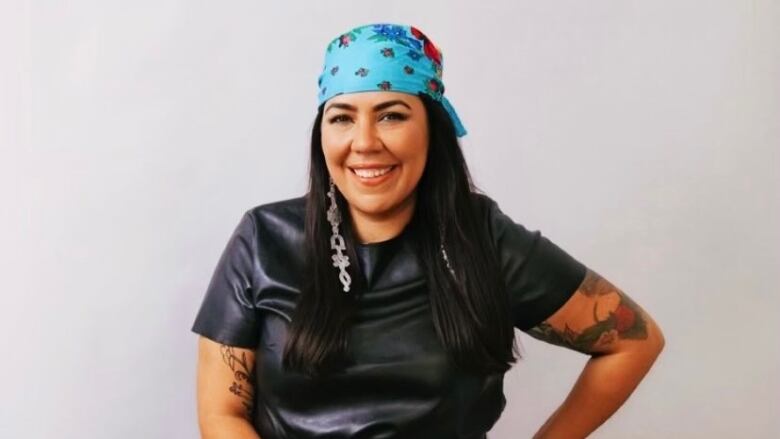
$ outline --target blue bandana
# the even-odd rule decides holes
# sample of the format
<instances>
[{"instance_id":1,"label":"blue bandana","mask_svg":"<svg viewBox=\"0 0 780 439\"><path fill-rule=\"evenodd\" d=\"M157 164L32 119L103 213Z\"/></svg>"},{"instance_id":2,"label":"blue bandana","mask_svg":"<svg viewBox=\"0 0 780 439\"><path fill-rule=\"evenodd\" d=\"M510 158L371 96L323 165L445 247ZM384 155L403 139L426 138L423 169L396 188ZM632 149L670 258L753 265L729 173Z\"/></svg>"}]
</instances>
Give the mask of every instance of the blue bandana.
<instances>
[{"instance_id":1,"label":"blue bandana","mask_svg":"<svg viewBox=\"0 0 780 439\"><path fill-rule=\"evenodd\" d=\"M443 67L442 63L443 55L437 46L424 34L413 26L383 23L360 26L338 36L327 47L323 69L318 79L319 90L318 99L319 105L338 94L362 91L391 91L404 92L416 95L420 92L426 93L435 100L441 102L448 113L455 127L457 137L462 137L467 133L449 100L443 95L445 88L442 82Z\"/></svg>"}]
</instances>

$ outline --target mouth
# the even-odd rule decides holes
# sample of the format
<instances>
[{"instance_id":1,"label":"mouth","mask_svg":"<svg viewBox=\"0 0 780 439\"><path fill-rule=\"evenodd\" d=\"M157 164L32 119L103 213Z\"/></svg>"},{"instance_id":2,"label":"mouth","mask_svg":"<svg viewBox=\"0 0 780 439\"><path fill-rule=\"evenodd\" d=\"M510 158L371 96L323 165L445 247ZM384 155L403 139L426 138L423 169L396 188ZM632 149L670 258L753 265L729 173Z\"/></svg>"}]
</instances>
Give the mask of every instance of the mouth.
<instances>
[{"instance_id":1,"label":"mouth","mask_svg":"<svg viewBox=\"0 0 780 439\"><path fill-rule=\"evenodd\" d=\"M371 186L380 184L386 181L395 175L398 165L393 165L385 168L379 168L361 169L349 168L353 176L362 184Z\"/></svg>"}]
</instances>

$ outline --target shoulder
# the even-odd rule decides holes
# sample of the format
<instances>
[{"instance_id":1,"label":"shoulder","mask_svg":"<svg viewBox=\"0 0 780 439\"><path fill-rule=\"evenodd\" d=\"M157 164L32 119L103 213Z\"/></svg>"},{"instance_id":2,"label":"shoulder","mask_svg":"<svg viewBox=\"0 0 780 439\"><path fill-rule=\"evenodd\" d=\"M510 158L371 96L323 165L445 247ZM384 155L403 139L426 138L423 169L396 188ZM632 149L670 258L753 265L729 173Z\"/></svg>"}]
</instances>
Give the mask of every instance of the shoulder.
<instances>
[{"instance_id":1,"label":"shoulder","mask_svg":"<svg viewBox=\"0 0 780 439\"><path fill-rule=\"evenodd\" d=\"M498 207L496 201L492 198L486 194L481 192L471 192L471 196L472 200L474 206L480 214L484 216L488 216L492 214Z\"/></svg>"},{"instance_id":2,"label":"shoulder","mask_svg":"<svg viewBox=\"0 0 780 439\"><path fill-rule=\"evenodd\" d=\"M517 256L524 258L542 238L541 230L527 227L523 222L519 222L502 210L498 202L491 197L483 193L471 192L481 215L482 220L486 226L488 235L496 248L502 255L502 257Z\"/></svg>"},{"instance_id":3,"label":"shoulder","mask_svg":"<svg viewBox=\"0 0 780 439\"><path fill-rule=\"evenodd\" d=\"M302 228L305 215L306 201L306 196L300 196L298 197L290 198L263 203L247 209L244 216L252 221L259 230L283 223L289 226L293 226L300 225Z\"/></svg>"},{"instance_id":4,"label":"shoulder","mask_svg":"<svg viewBox=\"0 0 780 439\"><path fill-rule=\"evenodd\" d=\"M270 246L277 249L281 247L295 249L304 241L304 231L306 204L306 195L297 197L273 201L253 206L245 211L242 222L247 224L247 228L251 226L257 245L262 248Z\"/></svg>"},{"instance_id":5,"label":"shoulder","mask_svg":"<svg viewBox=\"0 0 780 439\"><path fill-rule=\"evenodd\" d=\"M507 227L516 226L523 227L503 212L499 206L498 202L491 197L484 193L478 192L471 192L474 205L479 214L481 219L489 226L489 233L494 240L498 239Z\"/></svg>"}]
</instances>

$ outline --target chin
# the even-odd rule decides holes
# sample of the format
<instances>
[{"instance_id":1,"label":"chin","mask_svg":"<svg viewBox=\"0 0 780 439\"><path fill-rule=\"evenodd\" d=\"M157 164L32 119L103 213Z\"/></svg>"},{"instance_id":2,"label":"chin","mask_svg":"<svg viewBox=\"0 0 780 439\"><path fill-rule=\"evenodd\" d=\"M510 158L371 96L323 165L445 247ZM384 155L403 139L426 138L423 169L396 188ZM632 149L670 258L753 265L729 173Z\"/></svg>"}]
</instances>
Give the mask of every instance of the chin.
<instances>
[{"instance_id":1,"label":"chin","mask_svg":"<svg viewBox=\"0 0 780 439\"><path fill-rule=\"evenodd\" d=\"M360 194L353 197L355 202L351 202L352 207L362 212L370 214L380 214L390 209L394 206L393 200L389 197L381 195L372 195Z\"/></svg>"}]
</instances>

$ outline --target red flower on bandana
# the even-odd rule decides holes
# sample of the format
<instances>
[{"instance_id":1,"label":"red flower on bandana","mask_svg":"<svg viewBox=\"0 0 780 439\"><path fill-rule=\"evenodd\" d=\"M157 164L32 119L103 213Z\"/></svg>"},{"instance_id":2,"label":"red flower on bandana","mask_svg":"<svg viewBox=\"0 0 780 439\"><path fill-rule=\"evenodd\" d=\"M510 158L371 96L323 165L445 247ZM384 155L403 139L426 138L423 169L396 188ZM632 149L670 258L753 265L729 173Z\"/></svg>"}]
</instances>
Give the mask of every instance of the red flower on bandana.
<instances>
[{"instance_id":1,"label":"red flower on bandana","mask_svg":"<svg viewBox=\"0 0 780 439\"><path fill-rule=\"evenodd\" d=\"M410 30L413 35L417 38L423 41L424 45L423 50L426 56L432 60L438 65L441 65L441 54L438 48L429 40L427 36L414 26L410 26Z\"/></svg>"},{"instance_id":2,"label":"red flower on bandana","mask_svg":"<svg viewBox=\"0 0 780 439\"><path fill-rule=\"evenodd\" d=\"M350 42L355 39L350 35L348 34L343 34L338 38L339 40L339 47L348 47Z\"/></svg>"},{"instance_id":3,"label":"red flower on bandana","mask_svg":"<svg viewBox=\"0 0 780 439\"><path fill-rule=\"evenodd\" d=\"M439 100L444 92L444 87L441 82L434 78L430 78L425 80L424 80L426 88L426 93L433 97L434 99Z\"/></svg>"}]
</instances>

